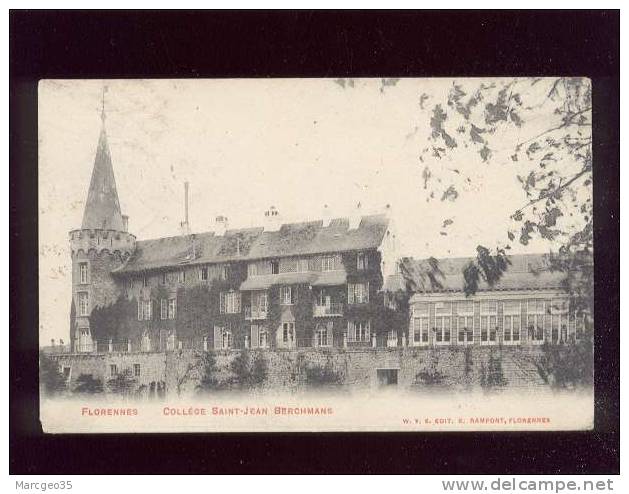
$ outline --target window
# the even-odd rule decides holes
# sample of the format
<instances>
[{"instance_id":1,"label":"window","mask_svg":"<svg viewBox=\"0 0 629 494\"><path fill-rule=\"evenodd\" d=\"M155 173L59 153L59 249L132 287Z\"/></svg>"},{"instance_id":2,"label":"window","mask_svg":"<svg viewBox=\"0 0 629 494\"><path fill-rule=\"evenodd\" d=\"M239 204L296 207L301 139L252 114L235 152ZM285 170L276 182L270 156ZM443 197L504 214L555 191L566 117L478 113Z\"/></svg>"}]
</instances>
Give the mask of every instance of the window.
<instances>
[{"instance_id":1,"label":"window","mask_svg":"<svg viewBox=\"0 0 629 494\"><path fill-rule=\"evenodd\" d=\"M309 270L309 264L308 259L299 259L298 262L298 271L301 272L308 272Z\"/></svg>"},{"instance_id":2,"label":"window","mask_svg":"<svg viewBox=\"0 0 629 494\"><path fill-rule=\"evenodd\" d=\"M232 335L231 328L226 328L222 326L214 326L214 350L225 350L232 347Z\"/></svg>"},{"instance_id":3,"label":"window","mask_svg":"<svg viewBox=\"0 0 629 494\"><path fill-rule=\"evenodd\" d=\"M166 285L167 283L167 273L165 272L164 271L161 275L161 283L162 285Z\"/></svg>"},{"instance_id":4,"label":"window","mask_svg":"<svg viewBox=\"0 0 629 494\"><path fill-rule=\"evenodd\" d=\"M544 314L545 312L545 304L543 299L532 299L527 301L527 312L529 313L533 313Z\"/></svg>"},{"instance_id":5,"label":"window","mask_svg":"<svg viewBox=\"0 0 629 494\"><path fill-rule=\"evenodd\" d=\"M413 320L412 324L413 332L413 343L417 345L427 345L429 341L429 303L418 303L413 306Z\"/></svg>"},{"instance_id":6,"label":"window","mask_svg":"<svg viewBox=\"0 0 629 494\"><path fill-rule=\"evenodd\" d=\"M282 327L281 340L282 346L295 346L295 326L294 322L282 322Z\"/></svg>"},{"instance_id":7,"label":"window","mask_svg":"<svg viewBox=\"0 0 629 494\"><path fill-rule=\"evenodd\" d=\"M145 300L138 300L138 320L152 320L152 304L150 299Z\"/></svg>"},{"instance_id":8,"label":"window","mask_svg":"<svg viewBox=\"0 0 629 494\"><path fill-rule=\"evenodd\" d=\"M396 330L389 330L387 334L387 347L397 347L398 345L398 334Z\"/></svg>"},{"instance_id":9,"label":"window","mask_svg":"<svg viewBox=\"0 0 629 494\"><path fill-rule=\"evenodd\" d=\"M335 262L335 257L331 256L326 256L322 257L322 271L332 271L336 269Z\"/></svg>"},{"instance_id":10,"label":"window","mask_svg":"<svg viewBox=\"0 0 629 494\"><path fill-rule=\"evenodd\" d=\"M206 266L199 268L199 280L203 281L207 281L208 279L208 267Z\"/></svg>"},{"instance_id":11,"label":"window","mask_svg":"<svg viewBox=\"0 0 629 494\"><path fill-rule=\"evenodd\" d=\"M481 315L480 320L480 335L481 345L492 345L497 343L497 335L498 331L497 320L497 301L493 300L483 300L480 304L480 311Z\"/></svg>"},{"instance_id":12,"label":"window","mask_svg":"<svg viewBox=\"0 0 629 494\"><path fill-rule=\"evenodd\" d=\"M163 320L168 318L168 301L165 299L161 299L160 310L160 318Z\"/></svg>"},{"instance_id":13,"label":"window","mask_svg":"<svg viewBox=\"0 0 629 494\"><path fill-rule=\"evenodd\" d=\"M532 343L542 343L544 340L544 315L536 314L528 315L528 326L529 338Z\"/></svg>"},{"instance_id":14,"label":"window","mask_svg":"<svg viewBox=\"0 0 629 494\"><path fill-rule=\"evenodd\" d=\"M364 270L368 269L368 257L366 253L358 253L357 256L357 270Z\"/></svg>"},{"instance_id":15,"label":"window","mask_svg":"<svg viewBox=\"0 0 629 494\"><path fill-rule=\"evenodd\" d=\"M275 260L274 261L270 261L270 270L271 274L279 274L280 270L279 261Z\"/></svg>"},{"instance_id":16,"label":"window","mask_svg":"<svg viewBox=\"0 0 629 494\"><path fill-rule=\"evenodd\" d=\"M89 299L88 292L78 292L78 297L79 315L82 316L88 316L89 314Z\"/></svg>"},{"instance_id":17,"label":"window","mask_svg":"<svg viewBox=\"0 0 629 494\"><path fill-rule=\"evenodd\" d=\"M247 267L248 271L248 276L250 277L259 275L258 274L257 263L249 263Z\"/></svg>"},{"instance_id":18,"label":"window","mask_svg":"<svg viewBox=\"0 0 629 494\"><path fill-rule=\"evenodd\" d=\"M315 332L314 345L317 347L323 347L332 346L332 328L326 324L320 323L316 326Z\"/></svg>"},{"instance_id":19,"label":"window","mask_svg":"<svg viewBox=\"0 0 629 494\"><path fill-rule=\"evenodd\" d=\"M144 276L143 279L143 287L145 287L145 288L149 286L149 282L148 277Z\"/></svg>"},{"instance_id":20,"label":"window","mask_svg":"<svg viewBox=\"0 0 629 494\"><path fill-rule=\"evenodd\" d=\"M429 317L415 317L413 320L413 340L415 344L422 345L427 345L429 341Z\"/></svg>"},{"instance_id":21,"label":"window","mask_svg":"<svg viewBox=\"0 0 629 494\"><path fill-rule=\"evenodd\" d=\"M505 344L516 344L520 343L520 316L510 315L505 315L504 320L503 339Z\"/></svg>"},{"instance_id":22,"label":"window","mask_svg":"<svg viewBox=\"0 0 629 494\"><path fill-rule=\"evenodd\" d=\"M262 348L268 348L268 332L265 328L261 328L259 331L259 347Z\"/></svg>"},{"instance_id":23,"label":"window","mask_svg":"<svg viewBox=\"0 0 629 494\"><path fill-rule=\"evenodd\" d=\"M369 320L365 321L348 321L348 341L353 342L370 342L370 321Z\"/></svg>"},{"instance_id":24,"label":"window","mask_svg":"<svg viewBox=\"0 0 629 494\"><path fill-rule=\"evenodd\" d=\"M133 280L129 279L130 280L126 280L125 285L126 290L127 292L131 292L133 289Z\"/></svg>"},{"instance_id":25,"label":"window","mask_svg":"<svg viewBox=\"0 0 629 494\"><path fill-rule=\"evenodd\" d=\"M228 349L232 347L232 333L231 328L227 327L218 326L214 326L214 349Z\"/></svg>"},{"instance_id":26,"label":"window","mask_svg":"<svg viewBox=\"0 0 629 494\"><path fill-rule=\"evenodd\" d=\"M227 348L231 348L232 344L232 334L231 329L223 329L222 334L222 348L227 349Z\"/></svg>"},{"instance_id":27,"label":"window","mask_svg":"<svg viewBox=\"0 0 629 494\"><path fill-rule=\"evenodd\" d=\"M251 324L251 348L268 348L268 332L265 327L255 324Z\"/></svg>"},{"instance_id":28,"label":"window","mask_svg":"<svg viewBox=\"0 0 629 494\"><path fill-rule=\"evenodd\" d=\"M174 319L176 318L176 314L177 302L176 298L172 298L168 300L168 319Z\"/></svg>"},{"instance_id":29,"label":"window","mask_svg":"<svg viewBox=\"0 0 629 494\"><path fill-rule=\"evenodd\" d=\"M182 284L185 283L185 271L182 270L177 273L177 279L178 283Z\"/></svg>"},{"instance_id":30,"label":"window","mask_svg":"<svg viewBox=\"0 0 629 494\"><path fill-rule=\"evenodd\" d=\"M540 344L544 342L545 320L545 305L544 300L539 299L527 300L527 322L528 334L530 342L536 344Z\"/></svg>"},{"instance_id":31,"label":"window","mask_svg":"<svg viewBox=\"0 0 629 494\"><path fill-rule=\"evenodd\" d=\"M348 303L350 304L369 303L369 282L365 283L360 283L348 284Z\"/></svg>"},{"instance_id":32,"label":"window","mask_svg":"<svg viewBox=\"0 0 629 494\"><path fill-rule=\"evenodd\" d=\"M290 305L294 304L294 300L292 288L291 286L283 286L281 287L280 288L280 304L285 305Z\"/></svg>"},{"instance_id":33,"label":"window","mask_svg":"<svg viewBox=\"0 0 629 494\"><path fill-rule=\"evenodd\" d=\"M452 308L452 302L435 302L435 340L436 344L448 344L451 342Z\"/></svg>"},{"instance_id":34,"label":"window","mask_svg":"<svg viewBox=\"0 0 629 494\"><path fill-rule=\"evenodd\" d=\"M470 301L466 300L467 301L458 301L456 304L457 310L457 314L460 315L468 315L472 316L474 311L473 302L474 301Z\"/></svg>"},{"instance_id":35,"label":"window","mask_svg":"<svg viewBox=\"0 0 629 494\"><path fill-rule=\"evenodd\" d=\"M521 302L516 300L503 301L503 340L505 344L519 344L520 342L521 308Z\"/></svg>"},{"instance_id":36,"label":"window","mask_svg":"<svg viewBox=\"0 0 629 494\"><path fill-rule=\"evenodd\" d=\"M118 372L117 365L115 364L111 364L110 367L110 377L114 377L117 376Z\"/></svg>"},{"instance_id":37,"label":"window","mask_svg":"<svg viewBox=\"0 0 629 494\"><path fill-rule=\"evenodd\" d=\"M473 316L458 316L458 342L462 344L466 344L473 343Z\"/></svg>"},{"instance_id":38,"label":"window","mask_svg":"<svg viewBox=\"0 0 629 494\"><path fill-rule=\"evenodd\" d=\"M79 264L79 275L80 283L83 284L87 284L88 282L88 263L86 262L82 262L80 263Z\"/></svg>"},{"instance_id":39,"label":"window","mask_svg":"<svg viewBox=\"0 0 629 494\"><path fill-rule=\"evenodd\" d=\"M230 277L231 270L229 265L223 265L221 268L221 275L223 280L228 280Z\"/></svg>"},{"instance_id":40,"label":"window","mask_svg":"<svg viewBox=\"0 0 629 494\"><path fill-rule=\"evenodd\" d=\"M133 365L133 369L134 377L140 377L141 375L141 368L140 364L137 364L137 363Z\"/></svg>"},{"instance_id":41,"label":"window","mask_svg":"<svg viewBox=\"0 0 629 494\"><path fill-rule=\"evenodd\" d=\"M266 313L267 309L268 299L266 291L259 291L251 293L251 301L252 311L260 313Z\"/></svg>"},{"instance_id":42,"label":"window","mask_svg":"<svg viewBox=\"0 0 629 494\"><path fill-rule=\"evenodd\" d=\"M231 314L240 313L240 292L232 291L228 292L220 292L220 313L226 313Z\"/></svg>"},{"instance_id":43,"label":"window","mask_svg":"<svg viewBox=\"0 0 629 494\"><path fill-rule=\"evenodd\" d=\"M550 303L551 323L551 339L552 343L568 342L568 301L564 299L555 300Z\"/></svg>"}]
</instances>

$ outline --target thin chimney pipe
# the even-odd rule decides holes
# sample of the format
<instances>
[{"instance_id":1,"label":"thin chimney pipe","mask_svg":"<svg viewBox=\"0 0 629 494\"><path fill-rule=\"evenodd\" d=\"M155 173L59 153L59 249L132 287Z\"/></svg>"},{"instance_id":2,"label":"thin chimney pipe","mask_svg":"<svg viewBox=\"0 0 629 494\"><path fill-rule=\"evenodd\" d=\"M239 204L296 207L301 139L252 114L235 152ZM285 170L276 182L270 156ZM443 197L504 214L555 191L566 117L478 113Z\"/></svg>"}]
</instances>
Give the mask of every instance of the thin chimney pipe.
<instances>
[{"instance_id":1,"label":"thin chimney pipe","mask_svg":"<svg viewBox=\"0 0 629 494\"><path fill-rule=\"evenodd\" d=\"M184 184L185 190L185 223L187 227L189 224L189 213L188 215L189 207L189 183L187 180Z\"/></svg>"}]
</instances>

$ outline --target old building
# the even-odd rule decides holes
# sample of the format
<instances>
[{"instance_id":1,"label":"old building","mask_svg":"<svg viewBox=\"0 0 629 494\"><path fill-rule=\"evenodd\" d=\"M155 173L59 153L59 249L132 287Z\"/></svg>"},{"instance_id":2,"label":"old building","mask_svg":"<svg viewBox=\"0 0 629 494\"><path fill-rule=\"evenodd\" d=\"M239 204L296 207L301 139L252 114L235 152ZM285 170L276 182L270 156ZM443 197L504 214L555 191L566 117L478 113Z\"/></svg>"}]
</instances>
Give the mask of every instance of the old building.
<instances>
[{"instance_id":1,"label":"old building","mask_svg":"<svg viewBox=\"0 0 629 494\"><path fill-rule=\"evenodd\" d=\"M236 348L277 348L390 345L392 324L406 325L406 316L383 306L383 280L395 267L395 237L387 214L282 224L275 208L266 211L264 227L244 229L228 229L226 217L218 216L215 232L190 233L187 220L182 223L182 234L172 237L138 241L128 230L128 218L121 214L103 116L103 123L81 228L70 232L73 267L73 324L70 337L72 350L76 352L131 350L154 351L188 347L221 349Z\"/></svg>"},{"instance_id":2,"label":"old building","mask_svg":"<svg viewBox=\"0 0 629 494\"><path fill-rule=\"evenodd\" d=\"M496 345L540 345L544 343L566 343L580 340L589 324L587 315L571 306L570 298L565 289L565 273L549 269L548 257L544 255L509 255L510 265L498 282L492 287L482 280L476 293L469 296L465 295L463 269L472 260L468 258L442 259L438 261L438 273L432 282L422 273L433 272L427 260L406 260L405 276L398 274L387 279L387 288L393 291L406 288L405 278L411 280L414 292L410 299L409 345L421 347L433 346Z\"/></svg>"}]
</instances>

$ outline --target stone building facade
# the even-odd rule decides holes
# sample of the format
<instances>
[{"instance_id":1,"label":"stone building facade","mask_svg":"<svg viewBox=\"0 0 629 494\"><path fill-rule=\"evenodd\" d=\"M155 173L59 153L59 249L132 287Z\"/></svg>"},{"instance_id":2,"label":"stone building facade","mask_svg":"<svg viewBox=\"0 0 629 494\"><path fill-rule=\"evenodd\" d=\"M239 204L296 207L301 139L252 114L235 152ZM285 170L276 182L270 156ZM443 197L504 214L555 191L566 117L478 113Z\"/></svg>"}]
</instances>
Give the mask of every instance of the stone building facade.
<instances>
[{"instance_id":1,"label":"stone building facade","mask_svg":"<svg viewBox=\"0 0 629 494\"><path fill-rule=\"evenodd\" d=\"M70 232L73 267L73 321L70 338L72 351L91 353L132 350L157 351L187 348L198 349L403 346L407 314L384 306L383 280L395 269L395 235L387 214L382 214L285 224L279 224L277 211L272 208L267 213L267 223L264 227L200 233L190 233L186 227L180 236L138 241L128 230L128 219L121 212L103 117L103 123L81 228ZM394 339L390 334L392 325L399 328ZM225 227L226 218L218 216L217 221Z\"/></svg>"},{"instance_id":2,"label":"stone building facade","mask_svg":"<svg viewBox=\"0 0 629 494\"><path fill-rule=\"evenodd\" d=\"M491 286L482 280L475 294L467 296L464 290L464 268L473 259L465 258L451 258L438 261L439 274L435 283L426 282L419 274L430 269L427 261L407 260L407 276L414 277L416 289L409 302L409 346L423 347L456 346L537 346L546 343L557 344L575 342L584 338L587 330L591 329L591 323L586 313L575 309L566 290L566 273L551 270L548 255L508 255L510 265L498 282ZM402 285L399 274L387 280L387 287L392 290Z\"/></svg>"},{"instance_id":3,"label":"stone building facade","mask_svg":"<svg viewBox=\"0 0 629 494\"><path fill-rule=\"evenodd\" d=\"M103 125L99 140L81 228L69 232L72 257L73 313L70 341L72 353L150 352L186 349L207 350L250 349L347 348L538 345L580 340L587 326L587 317L575 314L564 288L565 274L549 270L546 257L539 255L511 256L509 269L494 286L482 284L473 296L465 296L463 270L470 258L441 259L437 283L424 286L421 273L430 269L428 262L397 258L395 233L387 213L382 214L282 224L274 207L266 211L264 227L229 230L226 217L218 216L216 232L190 233L186 215L181 235L149 240L137 240L128 230L128 217L121 213L103 115ZM399 270L399 262L407 263L406 269Z\"/></svg>"}]
</instances>

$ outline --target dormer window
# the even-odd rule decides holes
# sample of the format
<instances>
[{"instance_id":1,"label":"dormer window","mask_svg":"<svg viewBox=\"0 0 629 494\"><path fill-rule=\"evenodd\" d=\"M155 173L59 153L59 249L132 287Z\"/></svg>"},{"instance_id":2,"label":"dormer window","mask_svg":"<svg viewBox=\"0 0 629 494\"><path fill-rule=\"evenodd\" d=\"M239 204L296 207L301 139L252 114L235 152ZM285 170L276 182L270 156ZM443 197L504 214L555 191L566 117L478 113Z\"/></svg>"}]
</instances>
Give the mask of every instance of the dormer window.
<instances>
[{"instance_id":1,"label":"dormer window","mask_svg":"<svg viewBox=\"0 0 629 494\"><path fill-rule=\"evenodd\" d=\"M298 271L303 273L304 272L308 272L309 270L309 264L308 259L299 259L298 262Z\"/></svg>"},{"instance_id":2,"label":"dormer window","mask_svg":"<svg viewBox=\"0 0 629 494\"><path fill-rule=\"evenodd\" d=\"M368 257L366 253L360 252L357 255L357 269L360 270L364 270L368 269Z\"/></svg>"},{"instance_id":3,"label":"dormer window","mask_svg":"<svg viewBox=\"0 0 629 494\"><path fill-rule=\"evenodd\" d=\"M326 256L322 258L322 271L332 271L336 269L335 257L331 256Z\"/></svg>"},{"instance_id":4,"label":"dormer window","mask_svg":"<svg viewBox=\"0 0 629 494\"><path fill-rule=\"evenodd\" d=\"M248 266L248 276L257 276L258 272L256 263L250 263Z\"/></svg>"},{"instance_id":5,"label":"dormer window","mask_svg":"<svg viewBox=\"0 0 629 494\"><path fill-rule=\"evenodd\" d=\"M270 268L271 274L279 274L280 270L280 268L279 261L275 260L271 261L270 262Z\"/></svg>"}]
</instances>

